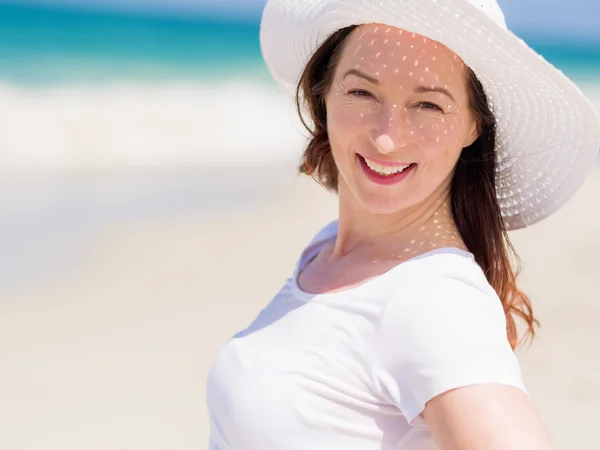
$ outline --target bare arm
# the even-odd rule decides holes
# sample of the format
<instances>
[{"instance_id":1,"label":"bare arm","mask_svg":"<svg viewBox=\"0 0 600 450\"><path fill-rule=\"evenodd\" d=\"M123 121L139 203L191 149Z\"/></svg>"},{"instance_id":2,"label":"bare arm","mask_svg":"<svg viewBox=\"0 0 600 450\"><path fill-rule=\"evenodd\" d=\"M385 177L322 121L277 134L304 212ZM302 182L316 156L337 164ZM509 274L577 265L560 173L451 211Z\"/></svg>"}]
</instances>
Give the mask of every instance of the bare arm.
<instances>
[{"instance_id":1,"label":"bare arm","mask_svg":"<svg viewBox=\"0 0 600 450\"><path fill-rule=\"evenodd\" d=\"M475 385L452 390L435 397L427 403L423 415L426 423L433 435L436 443L441 450L555 450L547 431L529 399L525 393L515 388L502 385L491 384L487 385Z\"/></svg>"}]
</instances>

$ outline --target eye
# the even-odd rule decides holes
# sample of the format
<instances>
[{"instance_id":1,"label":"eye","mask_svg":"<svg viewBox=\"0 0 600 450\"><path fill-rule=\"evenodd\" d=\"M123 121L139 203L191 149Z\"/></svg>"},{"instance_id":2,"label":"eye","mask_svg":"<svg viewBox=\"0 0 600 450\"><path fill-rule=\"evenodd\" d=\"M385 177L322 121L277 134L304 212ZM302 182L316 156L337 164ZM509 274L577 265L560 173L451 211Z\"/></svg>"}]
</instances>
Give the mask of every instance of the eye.
<instances>
[{"instance_id":1,"label":"eye","mask_svg":"<svg viewBox=\"0 0 600 450\"><path fill-rule=\"evenodd\" d=\"M429 110L435 110L443 112L442 108L435 104L430 102L421 102L416 105L419 107L419 108Z\"/></svg>"},{"instance_id":2,"label":"eye","mask_svg":"<svg viewBox=\"0 0 600 450\"><path fill-rule=\"evenodd\" d=\"M369 92L364 90L359 89L355 89L350 91L349 90L348 95L349 95L361 98L365 98L372 97L374 96Z\"/></svg>"}]
</instances>

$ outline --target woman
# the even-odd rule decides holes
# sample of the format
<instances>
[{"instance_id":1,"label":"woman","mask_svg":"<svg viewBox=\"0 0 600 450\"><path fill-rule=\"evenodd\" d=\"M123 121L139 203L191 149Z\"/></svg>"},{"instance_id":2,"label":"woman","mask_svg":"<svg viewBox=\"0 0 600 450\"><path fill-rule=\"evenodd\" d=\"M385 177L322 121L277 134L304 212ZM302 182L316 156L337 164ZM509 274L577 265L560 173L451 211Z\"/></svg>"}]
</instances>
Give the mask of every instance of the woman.
<instances>
[{"instance_id":1,"label":"woman","mask_svg":"<svg viewBox=\"0 0 600 450\"><path fill-rule=\"evenodd\" d=\"M291 278L248 328L234 337L220 352L209 374L207 397L211 416L211 449L403 449L511 449L544 450L554 448L526 392L513 350L518 340L513 316L521 316L533 336L535 321L528 298L517 288L509 257L510 244L505 231L531 225L552 213L573 196L595 158L600 138L599 118L579 89L508 31L496 0L386 0L375 2L364 0L268 0L263 16L260 38L264 57L275 79L287 88L295 88L299 113L305 106L312 120L310 139L300 169L339 195L339 219L321 230L301 255Z\"/></svg>"}]
</instances>

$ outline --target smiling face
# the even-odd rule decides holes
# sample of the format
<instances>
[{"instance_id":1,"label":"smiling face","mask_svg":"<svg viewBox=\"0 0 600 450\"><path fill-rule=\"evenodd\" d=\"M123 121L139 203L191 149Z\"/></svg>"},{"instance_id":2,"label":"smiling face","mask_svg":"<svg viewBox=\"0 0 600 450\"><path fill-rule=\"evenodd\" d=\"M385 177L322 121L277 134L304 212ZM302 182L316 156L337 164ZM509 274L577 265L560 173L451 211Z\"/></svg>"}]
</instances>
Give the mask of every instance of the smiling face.
<instances>
[{"instance_id":1,"label":"smiling face","mask_svg":"<svg viewBox=\"0 0 600 450\"><path fill-rule=\"evenodd\" d=\"M456 163L463 148L472 144L477 139L477 124L470 107L466 68L461 59L443 45L419 35L384 25L370 24L357 27L349 36L325 100L327 112L327 130L334 160L339 171L338 190L342 201L357 202L373 214L389 214L399 212L423 202L432 196L449 188Z\"/></svg>"}]
</instances>

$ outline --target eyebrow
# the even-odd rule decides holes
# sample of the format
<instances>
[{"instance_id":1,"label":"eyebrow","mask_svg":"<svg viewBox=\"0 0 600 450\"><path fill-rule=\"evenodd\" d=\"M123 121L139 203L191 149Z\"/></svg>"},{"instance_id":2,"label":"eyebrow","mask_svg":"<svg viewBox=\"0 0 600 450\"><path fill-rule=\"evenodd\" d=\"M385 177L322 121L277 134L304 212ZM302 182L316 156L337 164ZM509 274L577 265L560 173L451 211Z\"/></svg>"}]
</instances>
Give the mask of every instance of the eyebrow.
<instances>
[{"instance_id":1,"label":"eyebrow","mask_svg":"<svg viewBox=\"0 0 600 450\"><path fill-rule=\"evenodd\" d=\"M424 86L420 86L415 89L416 94L417 93L438 92L444 94L450 98L453 102L456 102L454 98L449 91L444 88L440 87L431 86L431 87Z\"/></svg>"},{"instance_id":2,"label":"eyebrow","mask_svg":"<svg viewBox=\"0 0 600 450\"><path fill-rule=\"evenodd\" d=\"M363 78L372 83L378 86L380 84L378 80L356 69L350 69L344 73L343 79L344 79L350 75L355 75L359 77Z\"/></svg>"},{"instance_id":3,"label":"eyebrow","mask_svg":"<svg viewBox=\"0 0 600 450\"><path fill-rule=\"evenodd\" d=\"M429 87L425 86L419 86L413 91L416 93L421 93L436 92L441 93L447 96L454 102L456 102L452 95L447 89L440 87L433 86ZM356 69L350 69L344 73L343 79L350 75L354 75L365 79L374 85L379 86L380 82L376 79Z\"/></svg>"}]
</instances>

